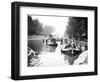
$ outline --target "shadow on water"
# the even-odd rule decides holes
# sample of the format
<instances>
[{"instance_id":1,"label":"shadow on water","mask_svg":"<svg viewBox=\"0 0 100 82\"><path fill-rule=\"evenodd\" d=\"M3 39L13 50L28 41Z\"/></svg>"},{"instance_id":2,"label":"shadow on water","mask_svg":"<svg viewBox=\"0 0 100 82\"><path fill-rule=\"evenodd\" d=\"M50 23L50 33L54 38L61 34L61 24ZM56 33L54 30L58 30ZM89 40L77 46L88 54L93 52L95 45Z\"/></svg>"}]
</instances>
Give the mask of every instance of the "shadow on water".
<instances>
[{"instance_id":1,"label":"shadow on water","mask_svg":"<svg viewBox=\"0 0 100 82\"><path fill-rule=\"evenodd\" d=\"M73 65L74 60L76 60L81 53L81 51L75 51L74 49L73 53L74 52L72 55L72 50L67 50L69 51L61 51L62 54L64 54L64 61L68 61L70 65Z\"/></svg>"},{"instance_id":2,"label":"shadow on water","mask_svg":"<svg viewBox=\"0 0 100 82\"><path fill-rule=\"evenodd\" d=\"M55 45L43 45L43 41L41 40L28 40L28 47L29 47L35 51L38 52L54 52L56 49L58 45L57 44Z\"/></svg>"},{"instance_id":3,"label":"shadow on water","mask_svg":"<svg viewBox=\"0 0 100 82\"><path fill-rule=\"evenodd\" d=\"M37 52L41 52L41 51L43 47L42 40L28 40L28 47L29 47L35 51Z\"/></svg>"}]
</instances>

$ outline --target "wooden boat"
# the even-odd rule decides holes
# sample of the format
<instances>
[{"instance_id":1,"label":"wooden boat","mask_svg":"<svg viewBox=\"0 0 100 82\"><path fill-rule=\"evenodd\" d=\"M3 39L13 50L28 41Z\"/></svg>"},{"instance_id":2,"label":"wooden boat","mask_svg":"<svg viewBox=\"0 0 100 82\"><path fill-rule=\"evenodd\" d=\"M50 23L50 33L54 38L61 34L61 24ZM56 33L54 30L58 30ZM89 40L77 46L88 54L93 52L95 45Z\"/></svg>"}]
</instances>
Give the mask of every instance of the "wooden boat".
<instances>
[{"instance_id":1,"label":"wooden boat","mask_svg":"<svg viewBox=\"0 0 100 82\"><path fill-rule=\"evenodd\" d=\"M69 56L75 56L81 53L81 52L78 48L74 47L73 47L70 45L66 45L64 49L61 50L62 53Z\"/></svg>"},{"instance_id":2,"label":"wooden boat","mask_svg":"<svg viewBox=\"0 0 100 82\"><path fill-rule=\"evenodd\" d=\"M61 50L61 51L64 55L73 56L79 55L81 52L82 51L74 50L70 49L72 50L67 50L65 51Z\"/></svg>"},{"instance_id":3,"label":"wooden boat","mask_svg":"<svg viewBox=\"0 0 100 82\"><path fill-rule=\"evenodd\" d=\"M48 45L53 47L57 47L59 45L56 43L56 39L52 38L54 39L51 39L48 43Z\"/></svg>"}]
</instances>

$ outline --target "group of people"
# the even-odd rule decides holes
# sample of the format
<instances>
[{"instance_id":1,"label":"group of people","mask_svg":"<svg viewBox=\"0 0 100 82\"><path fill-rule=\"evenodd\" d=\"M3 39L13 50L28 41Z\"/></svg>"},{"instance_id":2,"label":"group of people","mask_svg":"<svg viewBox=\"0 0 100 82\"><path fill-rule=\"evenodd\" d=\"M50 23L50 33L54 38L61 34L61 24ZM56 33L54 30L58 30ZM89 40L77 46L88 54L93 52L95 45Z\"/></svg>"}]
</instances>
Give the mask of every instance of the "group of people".
<instances>
[{"instance_id":1,"label":"group of people","mask_svg":"<svg viewBox=\"0 0 100 82\"><path fill-rule=\"evenodd\" d=\"M75 38L71 39L65 39L61 38L60 40L60 44L61 48L60 46L62 52L63 51L71 50L74 51L72 50L79 51L83 51L87 50L87 44L83 44L79 41L75 40ZM55 38L54 39L52 35L48 35L50 36L45 40L43 40L43 44L46 45L57 47L58 46L57 41ZM73 52L72 51L72 53L73 53Z\"/></svg>"},{"instance_id":2,"label":"group of people","mask_svg":"<svg viewBox=\"0 0 100 82\"><path fill-rule=\"evenodd\" d=\"M75 40L75 39L68 40L66 39L66 40L63 39L61 40L61 51L67 55L66 57L68 57L68 54L70 56L71 55L71 59L73 55L73 59L74 61L73 61L73 64L75 64L75 65L80 65L80 64L87 64L88 62L87 60L88 60L88 50L87 50L87 44L82 44L81 42ZM72 60L72 59L71 60Z\"/></svg>"},{"instance_id":3,"label":"group of people","mask_svg":"<svg viewBox=\"0 0 100 82\"><path fill-rule=\"evenodd\" d=\"M83 44L79 41L77 41L73 39L68 40L66 39L62 39L61 42L61 50L66 51L67 50L71 50L69 49L79 51L85 51L87 48L87 44Z\"/></svg>"},{"instance_id":4,"label":"group of people","mask_svg":"<svg viewBox=\"0 0 100 82\"><path fill-rule=\"evenodd\" d=\"M52 35L49 35L49 38L44 41L43 39L43 44L44 42L46 46L47 45L54 47L57 47L58 46L58 42L60 41L60 48L61 52L62 52L66 55L74 58L76 55L76 58L73 63L74 64L87 64L88 54L87 46L87 42L75 40L75 38L69 39L65 39L61 38L60 40L57 40L55 38L54 39Z\"/></svg>"}]
</instances>

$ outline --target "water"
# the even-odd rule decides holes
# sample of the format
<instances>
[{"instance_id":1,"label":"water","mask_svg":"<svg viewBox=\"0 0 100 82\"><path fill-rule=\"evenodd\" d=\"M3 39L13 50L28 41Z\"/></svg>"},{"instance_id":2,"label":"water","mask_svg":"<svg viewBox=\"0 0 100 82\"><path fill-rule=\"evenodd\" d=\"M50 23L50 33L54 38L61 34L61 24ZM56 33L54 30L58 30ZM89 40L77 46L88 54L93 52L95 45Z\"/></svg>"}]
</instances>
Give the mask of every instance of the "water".
<instances>
[{"instance_id":1,"label":"water","mask_svg":"<svg viewBox=\"0 0 100 82\"><path fill-rule=\"evenodd\" d=\"M43 63L39 66L62 66L66 65L65 61L64 60L64 55L61 54L60 47L60 42L57 42L58 46L55 48L54 48L50 46L48 48L48 45L46 50L46 47L44 48L40 56L38 57L40 57L40 61Z\"/></svg>"},{"instance_id":2,"label":"water","mask_svg":"<svg viewBox=\"0 0 100 82\"><path fill-rule=\"evenodd\" d=\"M47 45L43 45L43 44L42 40L32 40L30 41L29 42L29 46L32 46L31 49L32 47L34 51L35 48L35 51L39 52L38 59L33 59L31 62L31 66L59 66L72 65L74 61L77 57L78 56L74 56L70 57L69 54L67 54L61 53L61 48L60 41L55 42L58 44L57 47Z\"/></svg>"}]
</instances>

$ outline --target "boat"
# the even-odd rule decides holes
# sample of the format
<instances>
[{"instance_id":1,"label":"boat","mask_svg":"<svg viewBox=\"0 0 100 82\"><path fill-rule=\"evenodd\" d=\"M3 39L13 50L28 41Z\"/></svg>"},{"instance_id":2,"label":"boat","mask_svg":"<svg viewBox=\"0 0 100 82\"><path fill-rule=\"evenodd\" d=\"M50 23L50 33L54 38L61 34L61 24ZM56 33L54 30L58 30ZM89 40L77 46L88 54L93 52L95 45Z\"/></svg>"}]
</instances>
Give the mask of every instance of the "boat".
<instances>
[{"instance_id":1,"label":"boat","mask_svg":"<svg viewBox=\"0 0 100 82\"><path fill-rule=\"evenodd\" d=\"M57 47L59 45L56 43L56 39L54 38L53 38L48 41L48 45L52 47Z\"/></svg>"},{"instance_id":2,"label":"boat","mask_svg":"<svg viewBox=\"0 0 100 82\"><path fill-rule=\"evenodd\" d=\"M79 48L75 46L77 45L74 46L70 44L64 44L64 48L62 49L61 50L62 53L69 56L75 56L80 54L82 52L78 49Z\"/></svg>"}]
</instances>

